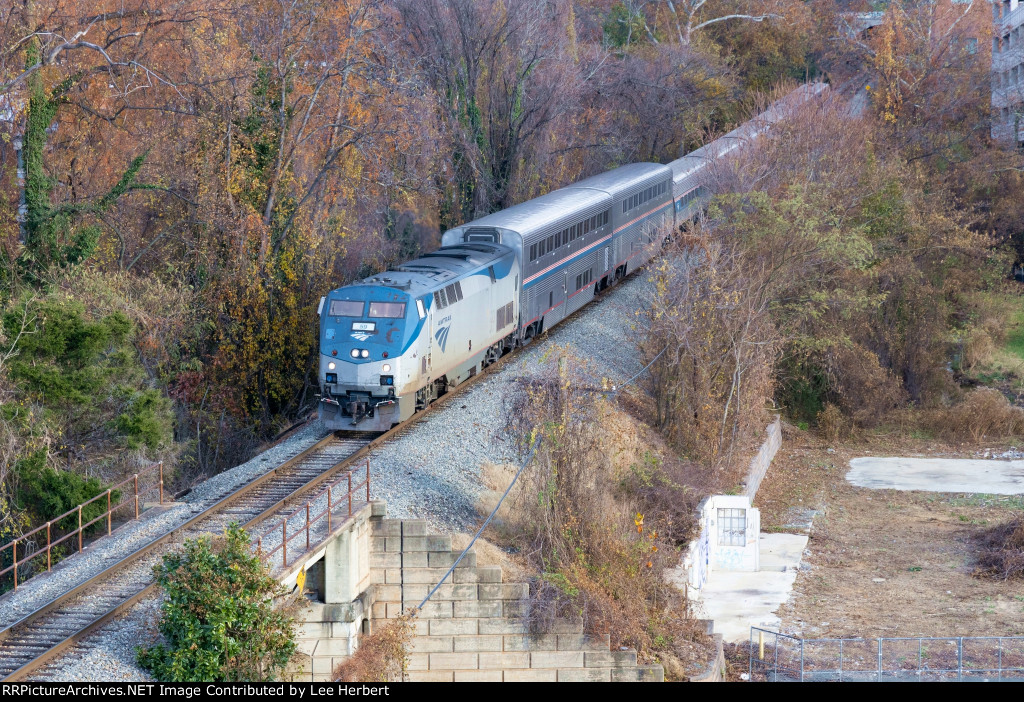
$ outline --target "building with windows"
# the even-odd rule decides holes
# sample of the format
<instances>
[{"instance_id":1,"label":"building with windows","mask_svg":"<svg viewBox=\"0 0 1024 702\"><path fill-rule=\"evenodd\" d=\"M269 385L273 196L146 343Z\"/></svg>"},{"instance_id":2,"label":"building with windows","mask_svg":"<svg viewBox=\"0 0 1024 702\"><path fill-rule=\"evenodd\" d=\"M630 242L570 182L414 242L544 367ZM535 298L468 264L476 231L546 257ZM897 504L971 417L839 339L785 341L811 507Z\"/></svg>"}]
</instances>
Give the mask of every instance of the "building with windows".
<instances>
[{"instance_id":1,"label":"building with windows","mask_svg":"<svg viewBox=\"0 0 1024 702\"><path fill-rule=\"evenodd\" d=\"M992 82L993 136L997 138L1014 139L1019 142L1024 140L1024 56L1024 5L1017 0L995 0L992 4L994 27L992 38Z\"/></svg>"}]
</instances>

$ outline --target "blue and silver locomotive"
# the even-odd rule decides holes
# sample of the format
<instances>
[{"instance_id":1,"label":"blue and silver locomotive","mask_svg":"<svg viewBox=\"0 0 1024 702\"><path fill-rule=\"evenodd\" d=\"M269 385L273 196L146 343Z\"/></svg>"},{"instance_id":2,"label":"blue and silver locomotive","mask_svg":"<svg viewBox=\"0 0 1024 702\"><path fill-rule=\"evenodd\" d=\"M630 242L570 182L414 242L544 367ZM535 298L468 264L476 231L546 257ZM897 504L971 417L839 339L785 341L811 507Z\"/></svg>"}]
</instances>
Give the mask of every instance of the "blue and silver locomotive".
<instances>
[{"instance_id":1,"label":"blue and silver locomotive","mask_svg":"<svg viewBox=\"0 0 1024 702\"><path fill-rule=\"evenodd\" d=\"M757 118L704 147L669 164L640 163L623 166L444 232L441 248L358 283L333 290L320 302L320 416L328 430L388 430L518 346L524 345L592 300L596 293L628 275L655 256L668 229L694 217L708 196L701 177L711 162L737 150L783 116L785 103L803 102L825 90L820 83L801 87Z\"/></svg>"}]
</instances>

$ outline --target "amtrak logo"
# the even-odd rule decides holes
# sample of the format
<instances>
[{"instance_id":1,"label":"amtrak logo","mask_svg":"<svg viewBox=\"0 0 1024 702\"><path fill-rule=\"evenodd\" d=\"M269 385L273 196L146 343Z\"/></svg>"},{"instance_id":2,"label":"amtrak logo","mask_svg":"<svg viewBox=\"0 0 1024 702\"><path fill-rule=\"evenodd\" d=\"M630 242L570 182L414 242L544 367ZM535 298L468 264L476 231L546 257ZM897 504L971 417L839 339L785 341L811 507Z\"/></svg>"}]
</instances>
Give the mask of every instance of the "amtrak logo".
<instances>
[{"instance_id":1,"label":"amtrak logo","mask_svg":"<svg viewBox=\"0 0 1024 702\"><path fill-rule=\"evenodd\" d=\"M435 333L434 336L438 343L443 354L445 350L450 328L450 325L438 329Z\"/></svg>"},{"instance_id":2,"label":"amtrak logo","mask_svg":"<svg viewBox=\"0 0 1024 702\"><path fill-rule=\"evenodd\" d=\"M351 334L351 337L359 341L364 342L369 339L371 335L363 332L356 332Z\"/></svg>"}]
</instances>

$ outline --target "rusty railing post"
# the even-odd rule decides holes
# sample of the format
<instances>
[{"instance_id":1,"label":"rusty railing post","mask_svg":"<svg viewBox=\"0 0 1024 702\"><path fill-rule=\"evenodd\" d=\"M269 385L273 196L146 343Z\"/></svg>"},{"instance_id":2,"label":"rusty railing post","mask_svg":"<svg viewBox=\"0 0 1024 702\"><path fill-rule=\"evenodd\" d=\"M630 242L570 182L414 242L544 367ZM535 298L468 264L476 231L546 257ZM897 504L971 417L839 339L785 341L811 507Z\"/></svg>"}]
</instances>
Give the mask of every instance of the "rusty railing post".
<instances>
[{"instance_id":1,"label":"rusty railing post","mask_svg":"<svg viewBox=\"0 0 1024 702\"><path fill-rule=\"evenodd\" d=\"M350 470L347 474L348 482L348 516L351 517L352 513L352 473Z\"/></svg>"},{"instance_id":2,"label":"rusty railing post","mask_svg":"<svg viewBox=\"0 0 1024 702\"><path fill-rule=\"evenodd\" d=\"M163 494L164 483L163 470L163 461L160 461L158 465L159 467L159 502L162 506L164 501Z\"/></svg>"},{"instance_id":3,"label":"rusty railing post","mask_svg":"<svg viewBox=\"0 0 1024 702\"><path fill-rule=\"evenodd\" d=\"M287 534L286 536L287 519L282 521L282 541L283 563L283 567L287 567Z\"/></svg>"},{"instance_id":4,"label":"rusty railing post","mask_svg":"<svg viewBox=\"0 0 1024 702\"><path fill-rule=\"evenodd\" d=\"M80 504L78 507L78 530L79 552L81 553L83 549L82 526L82 507Z\"/></svg>"},{"instance_id":5,"label":"rusty railing post","mask_svg":"<svg viewBox=\"0 0 1024 702\"><path fill-rule=\"evenodd\" d=\"M327 529L329 535L331 531L331 515L332 505L331 486L329 485L327 489Z\"/></svg>"},{"instance_id":6,"label":"rusty railing post","mask_svg":"<svg viewBox=\"0 0 1024 702\"><path fill-rule=\"evenodd\" d=\"M310 545L310 504L307 500L306 507L306 548L308 552Z\"/></svg>"},{"instance_id":7,"label":"rusty railing post","mask_svg":"<svg viewBox=\"0 0 1024 702\"><path fill-rule=\"evenodd\" d=\"M368 457L365 464L366 476L366 500L368 504L370 500L370 463Z\"/></svg>"},{"instance_id":8,"label":"rusty railing post","mask_svg":"<svg viewBox=\"0 0 1024 702\"><path fill-rule=\"evenodd\" d=\"M258 557L262 560L262 536L260 536L259 538L258 536L257 549L257 553Z\"/></svg>"},{"instance_id":9,"label":"rusty railing post","mask_svg":"<svg viewBox=\"0 0 1024 702\"><path fill-rule=\"evenodd\" d=\"M47 571L49 572L51 569L51 523L49 520L47 523Z\"/></svg>"},{"instance_id":10,"label":"rusty railing post","mask_svg":"<svg viewBox=\"0 0 1024 702\"><path fill-rule=\"evenodd\" d=\"M138 474L134 474L133 478L135 506L135 519L139 519L139 506L138 483Z\"/></svg>"},{"instance_id":11,"label":"rusty railing post","mask_svg":"<svg viewBox=\"0 0 1024 702\"><path fill-rule=\"evenodd\" d=\"M17 549L17 540L15 539L12 543L13 567L14 590L17 590L18 584L18 572Z\"/></svg>"},{"instance_id":12,"label":"rusty railing post","mask_svg":"<svg viewBox=\"0 0 1024 702\"><path fill-rule=\"evenodd\" d=\"M107 495L107 515L108 536L110 535L112 530L111 525L112 521L111 498L111 489L108 488Z\"/></svg>"}]
</instances>

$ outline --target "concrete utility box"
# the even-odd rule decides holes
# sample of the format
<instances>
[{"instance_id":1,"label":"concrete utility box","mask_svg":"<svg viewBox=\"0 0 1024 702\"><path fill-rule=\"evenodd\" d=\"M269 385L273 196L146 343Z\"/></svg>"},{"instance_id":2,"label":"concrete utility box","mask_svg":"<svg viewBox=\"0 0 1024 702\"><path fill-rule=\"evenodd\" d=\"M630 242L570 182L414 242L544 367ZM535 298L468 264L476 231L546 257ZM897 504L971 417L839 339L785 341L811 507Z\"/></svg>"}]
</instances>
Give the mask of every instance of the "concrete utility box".
<instances>
[{"instance_id":1,"label":"concrete utility box","mask_svg":"<svg viewBox=\"0 0 1024 702\"><path fill-rule=\"evenodd\" d=\"M751 572L759 571L759 557L760 511L751 505L750 498L744 495L717 495L703 499L698 508L701 524L701 535L691 543L683 558L683 567L686 571L688 586L698 591L702 589L713 570Z\"/></svg>"},{"instance_id":2,"label":"concrete utility box","mask_svg":"<svg viewBox=\"0 0 1024 702\"><path fill-rule=\"evenodd\" d=\"M759 551L760 515L759 510L751 506L749 497L719 495L707 498L702 514L706 530L710 538L711 546L711 563L713 568L726 571L756 572L759 568Z\"/></svg>"}]
</instances>

